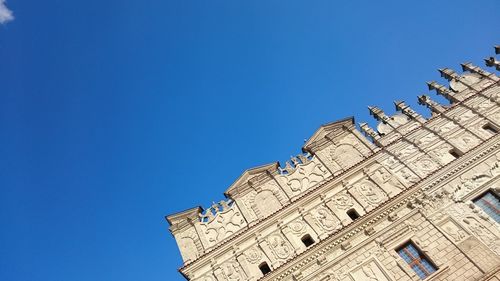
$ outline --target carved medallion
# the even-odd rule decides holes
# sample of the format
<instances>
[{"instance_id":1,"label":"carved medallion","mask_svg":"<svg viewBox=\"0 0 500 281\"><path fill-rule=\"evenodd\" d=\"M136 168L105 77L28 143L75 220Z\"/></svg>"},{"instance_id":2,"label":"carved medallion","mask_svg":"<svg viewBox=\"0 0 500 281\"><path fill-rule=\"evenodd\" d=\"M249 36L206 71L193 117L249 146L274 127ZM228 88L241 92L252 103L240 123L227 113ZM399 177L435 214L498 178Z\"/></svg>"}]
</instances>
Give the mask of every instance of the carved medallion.
<instances>
[{"instance_id":1,"label":"carved medallion","mask_svg":"<svg viewBox=\"0 0 500 281\"><path fill-rule=\"evenodd\" d=\"M293 251L289 244L279 235L277 234L273 234L275 235L271 235L268 239L269 246L270 246L276 258L282 259L286 259L290 257Z\"/></svg>"}]
</instances>

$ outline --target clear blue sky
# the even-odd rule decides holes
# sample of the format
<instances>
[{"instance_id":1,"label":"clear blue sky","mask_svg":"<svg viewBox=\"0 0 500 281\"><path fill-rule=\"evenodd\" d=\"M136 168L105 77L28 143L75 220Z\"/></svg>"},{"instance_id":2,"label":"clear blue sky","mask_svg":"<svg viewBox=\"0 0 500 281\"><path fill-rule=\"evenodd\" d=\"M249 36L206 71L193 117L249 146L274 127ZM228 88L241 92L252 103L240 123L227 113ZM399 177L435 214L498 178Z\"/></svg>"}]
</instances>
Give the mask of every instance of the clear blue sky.
<instances>
[{"instance_id":1,"label":"clear blue sky","mask_svg":"<svg viewBox=\"0 0 500 281\"><path fill-rule=\"evenodd\" d=\"M308 138L320 124L354 115L357 122L370 121L366 105L376 105L393 114L393 100L402 99L427 114L427 110L416 104L416 96L427 92L425 81L441 80L436 69L442 67L459 68L459 63L467 61L483 66L482 58L493 54L493 44L500 44L500 0L472 1L239 1L91 0L83 1L49 0L31 1L9 0L6 4L16 17L0 27L0 280L32 281L129 280L184 280L176 271L182 261L163 215L222 199L222 192L247 168L275 161L283 162L300 151L304 139Z\"/></svg>"}]
</instances>

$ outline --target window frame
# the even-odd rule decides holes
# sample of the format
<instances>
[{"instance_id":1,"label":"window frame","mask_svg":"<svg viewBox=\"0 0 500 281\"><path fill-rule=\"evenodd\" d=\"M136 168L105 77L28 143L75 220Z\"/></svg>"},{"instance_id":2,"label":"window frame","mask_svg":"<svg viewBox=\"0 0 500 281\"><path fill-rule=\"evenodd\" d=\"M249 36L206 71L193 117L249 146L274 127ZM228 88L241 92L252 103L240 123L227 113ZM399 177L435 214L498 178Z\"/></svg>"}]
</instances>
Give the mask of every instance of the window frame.
<instances>
[{"instance_id":1,"label":"window frame","mask_svg":"<svg viewBox=\"0 0 500 281\"><path fill-rule=\"evenodd\" d=\"M419 277L420 280L424 280L430 277L435 275L436 273L440 271L440 268L420 249L414 241L410 239L396 247L395 250L399 257L411 270L415 275ZM407 261L400 253L400 251L404 251L405 255L409 257L412 261ZM428 265L432 267L433 271L432 272L428 271L428 270L422 261L425 261ZM414 248L414 249L418 255L416 258L409 249L410 246ZM419 268L420 272L424 273L425 276L421 276L418 271L414 269L414 265Z\"/></svg>"}]
</instances>

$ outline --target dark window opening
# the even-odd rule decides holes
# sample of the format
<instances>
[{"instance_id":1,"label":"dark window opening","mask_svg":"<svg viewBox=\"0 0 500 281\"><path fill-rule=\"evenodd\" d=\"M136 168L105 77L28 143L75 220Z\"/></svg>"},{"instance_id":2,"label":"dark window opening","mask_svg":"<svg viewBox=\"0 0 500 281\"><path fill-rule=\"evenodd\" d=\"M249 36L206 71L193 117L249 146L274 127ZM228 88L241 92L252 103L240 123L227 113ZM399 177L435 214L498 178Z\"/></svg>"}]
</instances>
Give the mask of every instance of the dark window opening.
<instances>
[{"instance_id":1,"label":"dark window opening","mask_svg":"<svg viewBox=\"0 0 500 281\"><path fill-rule=\"evenodd\" d=\"M491 217L498 223L500 223L500 200L498 195L490 190L473 200L473 204L474 203L478 206L487 214Z\"/></svg>"},{"instance_id":2,"label":"dark window opening","mask_svg":"<svg viewBox=\"0 0 500 281\"><path fill-rule=\"evenodd\" d=\"M459 158L460 156L460 154L455 150L453 149L448 152L455 158Z\"/></svg>"},{"instance_id":3,"label":"dark window opening","mask_svg":"<svg viewBox=\"0 0 500 281\"><path fill-rule=\"evenodd\" d=\"M267 263L265 262L264 262L259 265L259 268L263 275L265 275L270 272L271 272L271 270Z\"/></svg>"},{"instance_id":4,"label":"dark window opening","mask_svg":"<svg viewBox=\"0 0 500 281\"><path fill-rule=\"evenodd\" d=\"M355 209L351 209L347 211L347 214L353 221L359 218L360 216Z\"/></svg>"},{"instance_id":5,"label":"dark window opening","mask_svg":"<svg viewBox=\"0 0 500 281\"><path fill-rule=\"evenodd\" d=\"M399 255L412 269L418 276L422 280L426 278L436 271L437 267L425 256L422 254L421 250L416 247L416 246L410 241L405 244L396 250Z\"/></svg>"},{"instance_id":6,"label":"dark window opening","mask_svg":"<svg viewBox=\"0 0 500 281\"><path fill-rule=\"evenodd\" d=\"M314 240L310 235L306 235L301 238L301 239L303 243L306 247L308 247L314 244L315 241Z\"/></svg>"},{"instance_id":7,"label":"dark window opening","mask_svg":"<svg viewBox=\"0 0 500 281\"><path fill-rule=\"evenodd\" d=\"M498 132L498 130L488 123L486 124L482 127L482 128L492 134L497 134Z\"/></svg>"}]
</instances>

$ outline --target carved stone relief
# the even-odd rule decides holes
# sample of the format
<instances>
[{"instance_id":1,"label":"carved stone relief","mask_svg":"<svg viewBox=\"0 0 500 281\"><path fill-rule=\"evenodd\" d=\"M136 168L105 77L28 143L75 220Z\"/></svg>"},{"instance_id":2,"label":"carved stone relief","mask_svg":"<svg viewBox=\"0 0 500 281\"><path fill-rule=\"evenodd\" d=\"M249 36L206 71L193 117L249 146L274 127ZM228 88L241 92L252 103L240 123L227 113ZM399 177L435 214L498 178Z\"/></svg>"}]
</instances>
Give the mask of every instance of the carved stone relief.
<instances>
[{"instance_id":1,"label":"carved stone relief","mask_svg":"<svg viewBox=\"0 0 500 281\"><path fill-rule=\"evenodd\" d=\"M294 234L299 236L305 233L306 229L306 227L305 222L301 219L297 219L299 220L295 220L287 224L287 226L291 231Z\"/></svg>"},{"instance_id":2,"label":"carved stone relief","mask_svg":"<svg viewBox=\"0 0 500 281\"><path fill-rule=\"evenodd\" d=\"M389 281L394 280L389 277L388 273L376 259L372 258L364 263L353 270L350 274L355 281Z\"/></svg>"},{"instance_id":3,"label":"carved stone relief","mask_svg":"<svg viewBox=\"0 0 500 281\"><path fill-rule=\"evenodd\" d=\"M372 174L372 178L389 196L393 196L397 194L398 194L405 188L403 184L384 167L382 167L378 169Z\"/></svg>"},{"instance_id":4,"label":"carved stone relief","mask_svg":"<svg viewBox=\"0 0 500 281\"><path fill-rule=\"evenodd\" d=\"M341 228L341 224L339 219L327 208L325 206L321 206L312 211L312 213L318 226L324 230L327 231L332 231Z\"/></svg>"},{"instance_id":5,"label":"carved stone relief","mask_svg":"<svg viewBox=\"0 0 500 281\"><path fill-rule=\"evenodd\" d=\"M329 176L329 173L323 165L317 160L313 158L309 160L308 158L301 158L305 160L295 162L292 157L293 165L288 162L286 168L281 170L281 175L278 176L279 180L282 182L284 187L289 189L293 193L299 193L305 191L319 183Z\"/></svg>"},{"instance_id":6,"label":"carved stone relief","mask_svg":"<svg viewBox=\"0 0 500 281\"><path fill-rule=\"evenodd\" d=\"M237 205L231 202L221 201L219 204L214 203L211 208L208 208L204 214L200 215L200 219L199 226L210 246L212 246L228 237L246 225L246 222L238 208Z\"/></svg>"},{"instance_id":7,"label":"carved stone relief","mask_svg":"<svg viewBox=\"0 0 500 281\"><path fill-rule=\"evenodd\" d=\"M471 176L463 175L460 179L460 183L456 186L454 191L453 198L456 202L458 202L462 201L462 198L480 186L487 181L491 179L490 175L486 173L476 173L478 174L470 175Z\"/></svg>"},{"instance_id":8,"label":"carved stone relief","mask_svg":"<svg viewBox=\"0 0 500 281\"><path fill-rule=\"evenodd\" d=\"M280 235L278 234L272 234L272 235L268 237L267 241L276 259L286 260L292 256L293 250L289 243Z\"/></svg>"},{"instance_id":9,"label":"carved stone relief","mask_svg":"<svg viewBox=\"0 0 500 281\"><path fill-rule=\"evenodd\" d=\"M281 208L283 204L287 201L286 196L282 190L274 180L271 180L263 185L258 187L257 191L252 191L242 199L248 212L252 216L251 219L252 220L259 218L264 218L275 212Z\"/></svg>"},{"instance_id":10,"label":"carved stone relief","mask_svg":"<svg viewBox=\"0 0 500 281\"><path fill-rule=\"evenodd\" d=\"M246 250L244 254L248 262L252 264L256 264L260 262L262 257L262 251L256 248L257 247L253 247L247 250Z\"/></svg>"},{"instance_id":11,"label":"carved stone relief","mask_svg":"<svg viewBox=\"0 0 500 281\"><path fill-rule=\"evenodd\" d=\"M198 258L203 250L201 244L199 240L199 238L194 229L191 230L186 232L187 233L182 234L178 243L179 248L184 259L184 261L192 261Z\"/></svg>"},{"instance_id":12,"label":"carved stone relief","mask_svg":"<svg viewBox=\"0 0 500 281\"><path fill-rule=\"evenodd\" d=\"M425 176L439 168L439 165L433 160L428 156L425 155L418 158L411 165L414 169L415 172L422 176Z\"/></svg>"},{"instance_id":13,"label":"carved stone relief","mask_svg":"<svg viewBox=\"0 0 500 281\"><path fill-rule=\"evenodd\" d=\"M457 113L452 118L458 122L463 123L468 121L472 119L475 115L471 110L468 109L463 112Z\"/></svg>"},{"instance_id":14,"label":"carved stone relief","mask_svg":"<svg viewBox=\"0 0 500 281\"><path fill-rule=\"evenodd\" d=\"M492 106L496 105L496 103L488 99L483 98L477 99L476 100L476 101L472 107L478 111L484 111L492 107Z\"/></svg>"},{"instance_id":15,"label":"carved stone relief","mask_svg":"<svg viewBox=\"0 0 500 281\"><path fill-rule=\"evenodd\" d=\"M449 121L442 124L439 124L432 127L432 129L436 132L440 134L444 134L455 130L458 126L458 125L451 121Z\"/></svg>"},{"instance_id":16,"label":"carved stone relief","mask_svg":"<svg viewBox=\"0 0 500 281\"><path fill-rule=\"evenodd\" d=\"M428 145L432 143L438 139L438 138L435 134L431 133L428 133L422 137L416 138L414 141L415 144L423 147Z\"/></svg>"},{"instance_id":17,"label":"carved stone relief","mask_svg":"<svg viewBox=\"0 0 500 281\"><path fill-rule=\"evenodd\" d=\"M476 217L468 216L463 219L463 221L469 230L470 231L493 251L498 255L500 255L500 246L498 242L498 237L490 230L481 223L479 221Z\"/></svg>"},{"instance_id":18,"label":"carved stone relief","mask_svg":"<svg viewBox=\"0 0 500 281\"><path fill-rule=\"evenodd\" d=\"M458 243L466 239L469 235L463 230L461 226L460 226L451 219L447 219L440 223L440 228L446 233L448 237L450 237L453 242Z\"/></svg>"},{"instance_id":19,"label":"carved stone relief","mask_svg":"<svg viewBox=\"0 0 500 281\"><path fill-rule=\"evenodd\" d=\"M368 180L361 180L361 181L353 185L353 187L351 190L357 194L356 198L361 202L368 206L372 208L378 205L387 199L386 194L378 187L372 182Z\"/></svg>"},{"instance_id":20,"label":"carved stone relief","mask_svg":"<svg viewBox=\"0 0 500 281\"><path fill-rule=\"evenodd\" d=\"M351 196L345 193L340 193L335 195L334 195L332 199L333 205L334 205L336 209L342 210L346 210L352 207L354 204L352 200Z\"/></svg>"},{"instance_id":21,"label":"carved stone relief","mask_svg":"<svg viewBox=\"0 0 500 281\"><path fill-rule=\"evenodd\" d=\"M395 152L395 155L399 158L403 159L408 158L413 155L414 155L418 152L418 148L410 144L411 145L408 145Z\"/></svg>"},{"instance_id":22,"label":"carved stone relief","mask_svg":"<svg viewBox=\"0 0 500 281\"><path fill-rule=\"evenodd\" d=\"M450 140L453 144L461 149L461 150L466 151L476 146L480 143L479 139L468 132L463 132Z\"/></svg>"},{"instance_id":23,"label":"carved stone relief","mask_svg":"<svg viewBox=\"0 0 500 281\"><path fill-rule=\"evenodd\" d=\"M418 176L413 173L409 168L405 167L396 172L396 174L407 187L411 186L419 181L419 180Z\"/></svg>"},{"instance_id":24,"label":"carved stone relief","mask_svg":"<svg viewBox=\"0 0 500 281\"><path fill-rule=\"evenodd\" d=\"M243 281L247 280L246 276L239 264L236 262L226 262L220 267L220 271L218 275L225 281Z\"/></svg>"},{"instance_id":25,"label":"carved stone relief","mask_svg":"<svg viewBox=\"0 0 500 281\"><path fill-rule=\"evenodd\" d=\"M343 168L348 168L363 160L363 156L351 145L347 144L342 144L336 148L333 152L335 156L335 157Z\"/></svg>"},{"instance_id":26,"label":"carved stone relief","mask_svg":"<svg viewBox=\"0 0 500 281\"><path fill-rule=\"evenodd\" d=\"M437 159L438 159L441 164L446 164L454 160L455 158L450 153L450 151L454 148L450 145L445 143L433 149L428 153L430 154Z\"/></svg>"}]
</instances>

